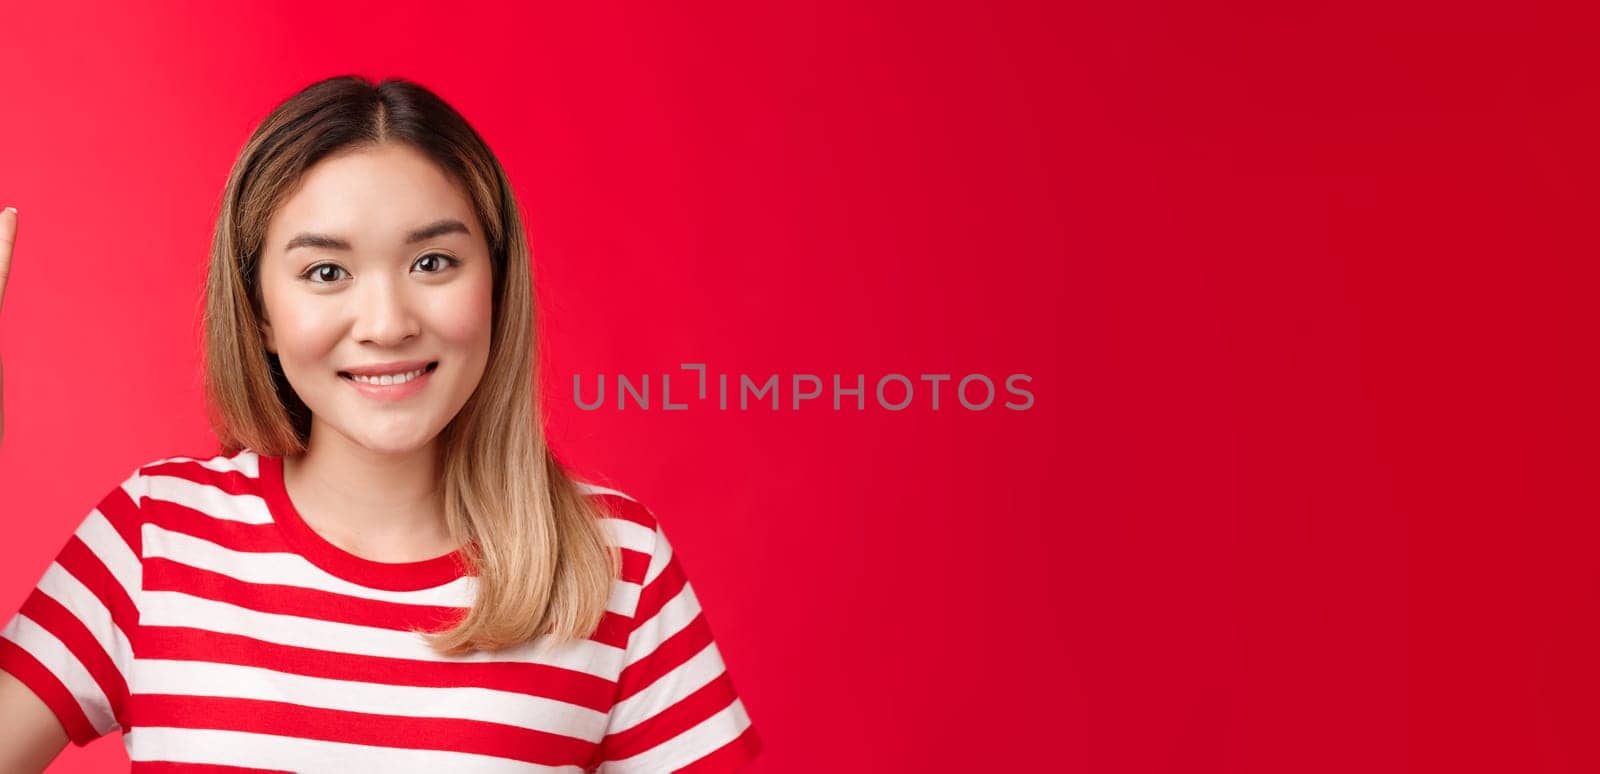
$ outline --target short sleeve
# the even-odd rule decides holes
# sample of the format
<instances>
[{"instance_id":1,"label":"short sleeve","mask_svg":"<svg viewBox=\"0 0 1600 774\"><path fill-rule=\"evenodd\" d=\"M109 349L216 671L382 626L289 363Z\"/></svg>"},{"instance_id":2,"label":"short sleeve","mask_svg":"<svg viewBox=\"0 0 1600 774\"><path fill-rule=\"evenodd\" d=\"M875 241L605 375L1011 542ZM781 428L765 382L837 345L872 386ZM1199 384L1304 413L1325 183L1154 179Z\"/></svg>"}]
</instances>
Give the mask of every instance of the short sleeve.
<instances>
[{"instance_id":1,"label":"short sleeve","mask_svg":"<svg viewBox=\"0 0 1600 774\"><path fill-rule=\"evenodd\" d=\"M134 600L140 583L139 538L140 513L146 491L141 472L137 470L103 497L87 514L20 608L0 632L0 666L34 691L56 715L72 742L80 746L120 727L132 654L129 635L139 620Z\"/></svg>"},{"instance_id":2,"label":"short sleeve","mask_svg":"<svg viewBox=\"0 0 1600 774\"><path fill-rule=\"evenodd\" d=\"M618 693L598 755L598 774L681 772L708 774L737 771L760 753L763 744L736 690L680 559L673 550L658 522L635 503L630 510L654 530L654 545L645 574L625 650L625 664L618 681Z\"/></svg>"}]
</instances>

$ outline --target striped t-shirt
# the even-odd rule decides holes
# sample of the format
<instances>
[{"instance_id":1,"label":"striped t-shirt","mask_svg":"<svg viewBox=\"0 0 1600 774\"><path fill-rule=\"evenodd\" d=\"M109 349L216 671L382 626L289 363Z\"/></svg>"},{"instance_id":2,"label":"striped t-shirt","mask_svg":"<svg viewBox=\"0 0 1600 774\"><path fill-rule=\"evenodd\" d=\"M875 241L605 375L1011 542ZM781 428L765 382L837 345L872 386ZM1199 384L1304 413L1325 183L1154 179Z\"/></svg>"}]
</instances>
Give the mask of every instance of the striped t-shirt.
<instances>
[{"instance_id":1,"label":"striped t-shirt","mask_svg":"<svg viewBox=\"0 0 1600 774\"><path fill-rule=\"evenodd\" d=\"M600 628L588 638L551 649L544 638L500 652L437 656L418 630L437 630L472 602L474 577L463 574L457 554L409 563L379 563L344 551L314 532L297 514L284 488L281 459L246 449L231 456L166 458L142 465L92 509L0 636L0 665L42 697L77 745L120 728L135 772L503 772L596 770L603 772L733 772L758 754L763 745L736 691L683 567L651 512L621 492L583 483L586 496L602 499L603 524L625 559Z\"/></svg>"}]
</instances>

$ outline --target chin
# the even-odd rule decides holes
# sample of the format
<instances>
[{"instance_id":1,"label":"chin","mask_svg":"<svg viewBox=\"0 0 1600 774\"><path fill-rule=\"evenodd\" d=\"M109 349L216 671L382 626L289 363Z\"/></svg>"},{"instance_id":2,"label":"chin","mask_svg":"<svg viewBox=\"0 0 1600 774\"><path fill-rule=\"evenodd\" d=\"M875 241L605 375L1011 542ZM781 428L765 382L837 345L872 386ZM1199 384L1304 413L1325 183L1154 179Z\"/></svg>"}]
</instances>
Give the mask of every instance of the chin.
<instances>
[{"instance_id":1,"label":"chin","mask_svg":"<svg viewBox=\"0 0 1600 774\"><path fill-rule=\"evenodd\" d=\"M386 454L403 454L413 452L424 447L436 438L438 433L419 434L410 429L391 433L375 432L353 433L348 436L359 445L375 453Z\"/></svg>"}]
</instances>

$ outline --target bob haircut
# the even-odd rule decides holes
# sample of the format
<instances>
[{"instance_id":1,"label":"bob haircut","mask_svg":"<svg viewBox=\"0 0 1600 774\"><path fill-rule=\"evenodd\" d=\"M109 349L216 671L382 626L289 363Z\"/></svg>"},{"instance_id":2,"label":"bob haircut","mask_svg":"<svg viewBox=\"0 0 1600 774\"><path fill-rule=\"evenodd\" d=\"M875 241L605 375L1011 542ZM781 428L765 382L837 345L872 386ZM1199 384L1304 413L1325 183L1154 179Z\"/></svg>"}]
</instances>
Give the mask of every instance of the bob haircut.
<instances>
[{"instance_id":1,"label":"bob haircut","mask_svg":"<svg viewBox=\"0 0 1600 774\"><path fill-rule=\"evenodd\" d=\"M556 459L544 434L539 396L530 253L518 207L505 172L485 142L459 113L426 88L404 79L369 80L348 74L313 83L278 105L254 130L230 171L214 231L205 292L204 377L209 422L227 454L247 447L268 456L292 456L308 448L311 412L287 382L277 356L265 350L258 266L269 219L311 167L331 154L399 141L423 153L464 189L486 234L493 270L493 320L488 364L474 392L438 436L446 520L476 585L474 604L447 630L427 632L433 649L444 655L504 649L548 634L555 643L591 636L604 617L613 579L621 572L620 552L604 535L597 505Z\"/></svg>"}]
</instances>

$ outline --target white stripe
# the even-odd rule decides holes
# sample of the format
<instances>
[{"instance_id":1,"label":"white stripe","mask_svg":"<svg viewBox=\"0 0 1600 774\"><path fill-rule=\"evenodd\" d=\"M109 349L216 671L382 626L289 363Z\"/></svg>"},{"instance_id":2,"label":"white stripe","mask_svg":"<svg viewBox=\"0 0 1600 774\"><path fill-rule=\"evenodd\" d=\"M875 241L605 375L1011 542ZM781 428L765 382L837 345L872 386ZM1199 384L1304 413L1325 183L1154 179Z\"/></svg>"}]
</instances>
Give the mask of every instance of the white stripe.
<instances>
[{"instance_id":1,"label":"white stripe","mask_svg":"<svg viewBox=\"0 0 1600 774\"><path fill-rule=\"evenodd\" d=\"M169 475L146 475L147 499L163 500L184 506L212 517L251 524L269 524L273 521L265 501L259 494L231 494L213 485L200 483L182 477Z\"/></svg>"},{"instance_id":2,"label":"white stripe","mask_svg":"<svg viewBox=\"0 0 1600 774\"><path fill-rule=\"evenodd\" d=\"M315 565L300 554L287 552L251 552L235 551L207 540L147 523L143 528L143 545L146 558L165 558L188 566L220 573L242 581L261 584L287 585L371 600L406 604L456 607L470 606L476 592L476 579L471 576L462 576L442 585L420 590L404 591L371 588L344 580Z\"/></svg>"},{"instance_id":3,"label":"white stripe","mask_svg":"<svg viewBox=\"0 0 1600 774\"><path fill-rule=\"evenodd\" d=\"M634 498L620 491L613 489L575 479L574 483L580 493L588 495L613 495L632 502L637 502Z\"/></svg>"},{"instance_id":4,"label":"white stripe","mask_svg":"<svg viewBox=\"0 0 1600 774\"><path fill-rule=\"evenodd\" d=\"M657 578L667 565L673 554L672 547L658 523L654 536L654 547L651 553L651 559L643 584L646 588Z\"/></svg>"},{"instance_id":5,"label":"white stripe","mask_svg":"<svg viewBox=\"0 0 1600 774\"><path fill-rule=\"evenodd\" d=\"M624 731L649 720L725 673L725 664L715 643L711 641L694 656L670 671L662 675L646 689L616 704L612 709L608 733Z\"/></svg>"},{"instance_id":6,"label":"white stripe","mask_svg":"<svg viewBox=\"0 0 1600 774\"><path fill-rule=\"evenodd\" d=\"M130 693L237 698L290 703L333 710L408 717L464 719L509 725L585 739L599 739L604 734L608 714L554 699L480 687L430 687L400 686L299 675L256 667L204 662L140 659Z\"/></svg>"},{"instance_id":7,"label":"white stripe","mask_svg":"<svg viewBox=\"0 0 1600 774\"><path fill-rule=\"evenodd\" d=\"M286 552L247 552L235 551L206 540L146 523L143 528L142 542L146 556L163 558L192 567L222 574L242 581L259 584L286 585L368 600L406 604L465 608L472 605L476 591L476 577L463 576L436 587L412 591L377 589L350 582L329 573L298 554ZM620 580L612 585L606 608L619 615L628 616L636 609L641 586Z\"/></svg>"},{"instance_id":8,"label":"white stripe","mask_svg":"<svg viewBox=\"0 0 1600 774\"><path fill-rule=\"evenodd\" d=\"M9 640L28 652L62 683L77 701L94 729L102 735L116 729L117 725L107 698L87 669L61 640L24 614L18 612L0 633L0 637Z\"/></svg>"},{"instance_id":9,"label":"white stripe","mask_svg":"<svg viewBox=\"0 0 1600 774\"><path fill-rule=\"evenodd\" d=\"M659 645L684 629L701 611L701 607L690 583L686 581L680 591L649 619L636 624L629 640L627 665L631 665L652 654Z\"/></svg>"},{"instance_id":10,"label":"white stripe","mask_svg":"<svg viewBox=\"0 0 1600 774\"><path fill-rule=\"evenodd\" d=\"M606 606L606 610L616 615L630 618L637 608L642 591L642 585L614 578L610 588Z\"/></svg>"},{"instance_id":11,"label":"white stripe","mask_svg":"<svg viewBox=\"0 0 1600 774\"><path fill-rule=\"evenodd\" d=\"M343 653L438 662L456 661L479 662L503 661L544 664L613 680L621 668L624 650L587 638L552 648L549 636L496 652L477 651L459 656L444 656L433 650L419 633L378 628L251 610L242 607L171 591L146 591L142 599L141 623L145 626L187 627L243 636L283 645Z\"/></svg>"},{"instance_id":12,"label":"white stripe","mask_svg":"<svg viewBox=\"0 0 1600 774\"><path fill-rule=\"evenodd\" d=\"M145 496L144 487L144 483L139 472L136 469L131 475L120 483L119 487L126 494L136 507L142 507L141 498Z\"/></svg>"},{"instance_id":13,"label":"white stripe","mask_svg":"<svg viewBox=\"0 0 1600 774\"><path fill-rule=\"evenodd\" d=\"M642 585L617 579L613 579L610 589L606 609L611 612L624 617L631 617L637 609L642 591Z\"/></svg>"},{"instance_id":14,"label":"white stripe","mask_svg":"<svg viewBox=\"0 0 1600 774\"><path fill-rule=\"evenodd\" d=\"M295 771L304 774L367 772L434 774L441 772L469 774L506 774L510 772L580 772L579 766L553 767L470 753L401 749L222 730L139 727L128 732L124 738L131 761L194 763Z\"/></svg>"},{"instance_id":15,"label":"white stripe","mask_svg":"<svg viewBox=\"0 0 1600 774\"><path fill-rule=\"evenodd\" d=\"M90 589L57 562L53 562L45 572L37 587L39 591L59 603L84 625L126 679L132 651L127 635L115 622L110 611Z\"/></svg>"},{"instance_id":16,"label":"white stripe","mask_svg":"<svg viewBox=\"0 0 1600 774\"><path fill-rule=\"evenodd\" d=\"M98 509L93 509L78 528L76 535L94 555L110 572L131 600L136 600L141 585L142 569L141 561L121 535Z\"/></svg>"},{"instance_id":17,"label":"white stripe","mask_svg":"<svg viewBox=\"0 0 1600 774\"><path fill-rule=\"evenodd\" d=\"M154 460L142 466L140 469L168 463L192 463L219 472L238 472L250 478L259 478L258 454L245 448L232 456L219 455L206 459L190 456L175 456Z\"/></svg>"},{"instance_id":18,"label":"white stripe","mask_svg":"<svg viewBox=\"0 0 1600 774\"><path fill-rule=\"evenodd\" d=\"M651 553L656 541L656 537L652 529L626 519L611 517L601 517L601 523L609 532L613 543L622 548L630 549L647 555Z\"/></svg>"},{"instance_id":19,"label":"white stripe","mask_svg":"<svg viewBox=\"0 0 1600 774\"><path fill-rule=\"evenodd\" d=\"M602 764L596 774L624 774L660 772L676 770L720 748L738 737L752 723L741 700L737 697L729 705L705 720L675 737L635 756Z\"/></svg>"},{"instance_id":20,"label":"white stripe","mask_svg":"<svg viewBox=\"0 0 1600 774\"><path fill-rule=\"evenodd\" d=\"M229 459L238 471L251 478L260 478L259 461L259 453L249 449L242 449Z\"/></svg>"},{"instance_id":21,"label":"white stripe","mask_svg":"<svg viewBox=\"0 0 1600 774\"><path fill-rule=\"evenodd\" d=\"M203 569L252 584L288 585L365 600L404 604L428 604L445 608L470 608L477 594L477 576L463 576L432 588L403 592L357 584L322 569L297 553L283 552L237 552L205 539L153 525L144 525L144 556L152 558L158 557L194 568ZM639 585L620 580L611 585L611 595L606 598L606 609L621 616L630 616L638 606Z\"/></svg>"}]
</instances>

